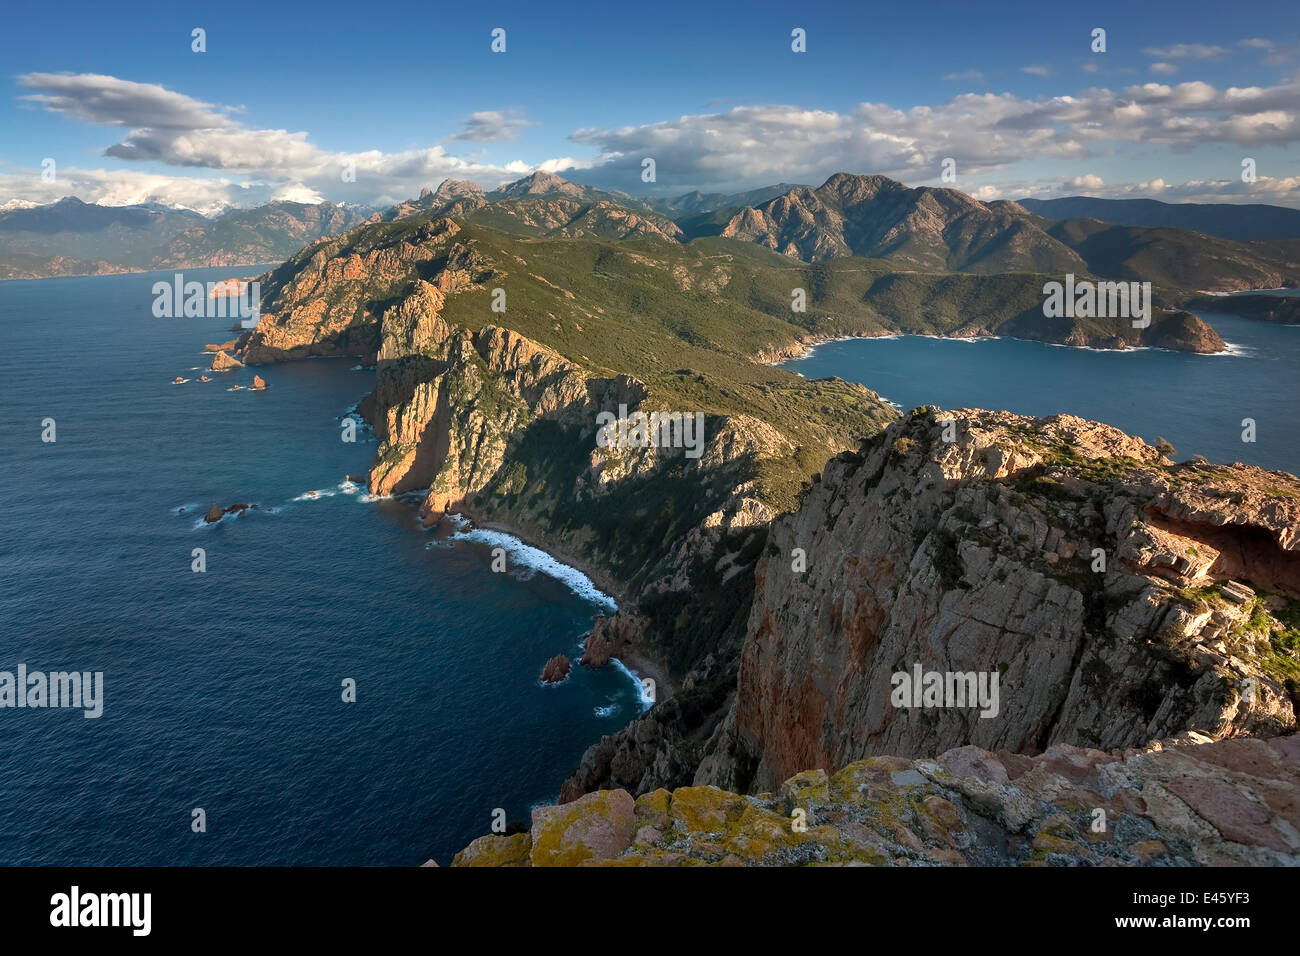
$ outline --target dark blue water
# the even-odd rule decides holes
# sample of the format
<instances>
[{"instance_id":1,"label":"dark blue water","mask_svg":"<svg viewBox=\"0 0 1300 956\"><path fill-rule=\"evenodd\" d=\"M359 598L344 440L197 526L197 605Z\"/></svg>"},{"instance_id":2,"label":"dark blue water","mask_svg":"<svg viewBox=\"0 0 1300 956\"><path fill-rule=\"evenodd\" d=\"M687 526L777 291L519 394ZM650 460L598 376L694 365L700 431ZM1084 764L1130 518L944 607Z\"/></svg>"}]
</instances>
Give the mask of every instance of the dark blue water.
<instances>
[{"instance_id":1,"label":"dark blue water","mask_svg":"<svg viewBox=\"0 0 1300 956\"><path fill-rule=\"evenodd\" d=\"M225 341L231 320L155 319L151 312L153 275L0 282L0 318L7 335L0 357L0 442L5 464L0 496L0 669L104 671L105 713L96 721L71 710L0 709L0 864L417 864L432 856L445 865L453 852L490 828L494 807L525 820L531 804L551 800L585 747L641 710L635 685L625 673L578 668L566 683L545 689L537 681L542 664L555 653L574 654L598 607L550 576L495 574L481 544L434 542L407 501L371 501L339 487L346 473L364 472L376 446L340 441L340 418L370 388L372 376L343 361L312 361L257 369L271 386L265 393L226 390L253 377L246 369L200 384L203 342ZM212 503L258 502L260 510L196 529L202 511ZM41 421L56 420L57 443L41 443ZM193 270L193 278L217 279L248 270ZM357 681L357 703L342 702L343 679ZM191 832L191 812L206 811L207 833ZM195 547L206 549L206 573L190 570Z\"/></svg>"},{"instance_id":2,"label":"dark blue water","mask_svg":"<svg viewBox=\"0 0 1300 956\"><path fill-rule=\"evenodd\" d=\"M1013 339L949 340L915 336L830 342L817 347L810 356L783 365L810 378L836 376L865 384L905 409L931 404L947 409L978 407L1042 416L1065 412L1111 424L1151 442L1162 436L1175 446L1179 461L1198 453L1213 461L1238 461L1300 473L1300 328L1222 314L1200 313L1233 348L1231 354L1205 355L1157 350L1101 351L1061 347ZM1242 419L1256 421L1256 442L1242 442Z\"/></svg>"}]
</instances>

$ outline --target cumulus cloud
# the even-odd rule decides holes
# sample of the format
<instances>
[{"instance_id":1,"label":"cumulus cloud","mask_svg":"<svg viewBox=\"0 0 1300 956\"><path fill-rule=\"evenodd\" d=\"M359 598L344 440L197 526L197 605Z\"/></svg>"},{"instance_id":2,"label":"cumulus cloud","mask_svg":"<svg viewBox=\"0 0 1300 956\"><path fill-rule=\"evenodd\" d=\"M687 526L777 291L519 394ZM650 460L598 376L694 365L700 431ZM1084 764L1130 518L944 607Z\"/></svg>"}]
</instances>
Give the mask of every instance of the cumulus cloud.
<instances>
[{"instance_id":1,"label":"cumulus cloud","mask_svg":"<svg viewBox=\"0 0 1300 956\"><path fill-rule=\"evenodd\" d=\"M235 123L219 108L155 84L139 83L101 74L30 73L18 76L19 87L41 91L22 96L23 100L40 104L48 110L96 125L184 130L231 127Z\"/></svg>"},{"instance_id":2,"label":"cumulus cloud","mask_svg":"<svg viewBox=\"0 0 1300 956\"><path fill-rule=\"evenodd\" d=\"M1227 56L1229 51L1222 46L1194 43L1190 44L1176 44L1170 47L1158 48L1144 48L1143 53L1159 59L1176 59L1180 58L1197 59L1219 59Z\"/></svg>"},{"instance_id":3,"label":"cumulus cloud","mask_svg":"<svg viewBox=\"0 0 1300 956\"><path fill-rule=\"evenodd\" d=\"M115 206L152 202L212 215L234 206L257 205L273 198L274 189L262 184L236 181L229 178L204 178L147 173L134 170L85 169L59 166L55 182L45 182L37 170L0 173L0 195L38 204L53 202L68 195L75 195L83 201Z\"/></svg>"},{"instance_id":4,"label":"cumulus cloud","mask_svg":"<svg viewBox=\"0 0 1300 956\"><path fill-rule=\"evenodd\" d=\"M732 191L783 181L819 183L836 171L883 173L908 182L934 181L944 158L954 158L963 174L1006 196L1018 196L1006 172L1025 162L1069 161L1075 166L1133 145L1182 153L1224 142L1247 148L1300 142L1300 74L1272 86L1218 87L1201 81L1136 83L1116 90L1096 85L1071 95L1028 97L1011 93L964 92L937 103L900 108L882 102L864 102L845 110L814 109L794 104L744 105L638 125L581 128L570 137L584 155L490 163L457 155L438 145L395 153L373 150L339 154L323 151L302 131L251 129L231 117L237 110L206 103L161 87L96 75L28 74L20 79L28 99L56 113L125 131L105 152L115 159L169 165L194 175L149 178L118 173L84 171L77 185L81 198L112 202L129 195L205 210L221 202L244 204L277 195L310 196L380 206L405 199L446 178L468 179L490 188L540 169L596 185L642 194L642 159L655 159L659 192ZM502 138L528 122L520 113L489 111L472 114L457 140ZM4 198L38 199L69 194L67 183L14 185ZM1122 190L1078 172L1041 188Z\"/></svg>"},{"instance_id":5,"label":"cumulus cloud","mask_svg":"<svg viewBox=\"0 0 1300 956\"><path fill-rule=\"evenodd\" d=\"M521 111L484 111L473 113L465 123L462 131L450 138L454 140L477 142L498 142L516 139L523 129L536 124L526 119Z\"/></svg>"},{"instance_id":6,"label":"cumulus cloud","mask_svg":"<svg viewBox=\"0 0 1300 956\"><path fill-rule=\"evenodd\" d=\"M580 129L571 138L600 152L601 161L591 165L587 178L595 184L637 191L642 158L655 158L661 188L669 190L749 188L780 180L815 182L838 170L877 172L909 180L930 180L944 157L954 157L963 171L974 173L1029 160L1082 159L1113 149L1116 144L1142 144L1186 152L1217 143L1231 143L1244 148L1300 142L1300 78L1274 86L1220 88L1201 81L1140 83L1114 90L1096 86L1075 95L1031 98L1008 93L963 93L939 104L900 109L881 103L863 103L849 111L812 110L793 105L747 106L637 126Z\"/></svg>"},{"instance_id":7,"label":"cumulus cloud","mask_svg":"<svg viewBox=\"0 0 1300 956\"><path fill-rule=\"evenodd\" d=\"M397 153L367 152L332 154L311 143L307 131L248 128L230 115L238 110L206 103L164 87L96 74L29 73L17 78L25 101L88 124L130 130L103 153L116 159L215 172L220 176L161 176L102 171L61 171L60 184L24 183L21 176L8 176L12 196L58 198L74 187L79 198L111 204L152 200L208 212L226 205L244 205L288 196L304 202L330 199L380 205L399 201L448 177L469 179L489 187L528 174L540 166L519 161L496 166L456 156L437 146ZM475 112L458 138L488 141L512 138L529 121L517 112ZM550 165L572 167L579 163L568 157L549 160ZM355 174L355 182L341 175L346 167Z\"/></svg>"}]
</instances>

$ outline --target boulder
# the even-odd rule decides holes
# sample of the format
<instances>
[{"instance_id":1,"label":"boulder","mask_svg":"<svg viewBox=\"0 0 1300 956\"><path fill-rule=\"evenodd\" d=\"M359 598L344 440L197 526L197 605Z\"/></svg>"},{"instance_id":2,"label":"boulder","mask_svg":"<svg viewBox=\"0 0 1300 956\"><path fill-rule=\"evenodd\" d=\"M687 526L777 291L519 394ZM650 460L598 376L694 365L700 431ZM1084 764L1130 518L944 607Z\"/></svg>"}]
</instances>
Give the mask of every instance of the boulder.
<instances>
[{"instance_id":1,"label":"boulder","mask_svg":"<svg viewBox=\"0 0 1300 956\"><path fill-rule=\"evenodd\" d=\"M541 680L548 684L560 682L568 676L571 666L569 659L563 654L558 654L546 662L541 675Z\"/></svg>"},{"instance_id":2,"label":"boulder","mask_svg":"<svg viewBox=\"0 0 1300 956\"><path fill-rule=\"evenodd\" d=\"M533 866L572 866L613 859L630 846L635 832L635 802L626 790L602 790L582 797L566 805L540 807L532 811L530 861Z\"/></svg>"},{"instance_id":3,"label":"boulder","mask_svg":"<svg viewBox=\"0 0 1300 956\"><path fill-rule=\"evenodd\" d=\"M267 387L267 383L259 376L255 375L251 387L254 390L262 390Z\"/></svg>"},{"instance_id":4,"label":"boulder","mask_svg":"<svg viewBox=\"0 0 1300 956\"><path fill-rule=\"evenodd\" d=\"M210 370L217 371L223 371L235 369L243 366L243 363L227 354L225 351L217 351L214 355L210 366Z\"/></svg>"}]
</instances>

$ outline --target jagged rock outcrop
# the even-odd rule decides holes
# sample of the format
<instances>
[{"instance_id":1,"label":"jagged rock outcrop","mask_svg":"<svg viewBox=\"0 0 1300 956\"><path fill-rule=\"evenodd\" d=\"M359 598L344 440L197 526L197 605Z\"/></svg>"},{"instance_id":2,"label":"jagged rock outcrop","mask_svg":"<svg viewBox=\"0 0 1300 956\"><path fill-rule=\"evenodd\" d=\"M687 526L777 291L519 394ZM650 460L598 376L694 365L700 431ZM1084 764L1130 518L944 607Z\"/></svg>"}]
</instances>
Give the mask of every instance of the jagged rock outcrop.
<instances>
[{"instance_id":1,"label":"jagged rock outcrop","mask_svg":"<svg viewBox=\"0 0 1300 956\"><path fill-rule=\"evenodd\" d=\"M558 654L546 662L542 670L540 679L543 683L552 684L561 682L568 676L571 666L569 659L564 654Z\"/></svg>"},{"instance_id":2,"label":"jagged rock outcrop","mask_svg":"<svg viewBox=\"0 0 1300 956\"><path fill-rule=\"evenodd\" d=\"M208 524L219 522L226 514L241 516L249 509L257 509L259 505L240 502L226 507L213 503L205 514L203 521Z\"/></svg>"},{"instance_id":3,"label":"jagged rock outcrop","mask_svg":"<svg viewBox=\"0 0 1300 956\"><path fill-rule=\"evenodd\" d=\"M214 355L209 370L214 371L227 371L242 367L244 363L234 358L224 351L218 350Z\"/></svg>"},{"instance_id":4,"label":"jagged rock outcrop","mask_svg":"<svg viewBox=\"0 0 1300 956\"><path fill-rule=\"evenodd\" d=\"M263 390L267 388L267 384L264 379L255 374L250 388L254 390Z\"/></svg>"},{"instance_id":5,"label":"jagged rock outcrop","mask_svg":"<svg viewBox=\"0 0 1300 956\"><path fill-rule=\"evenodd\" d=\"M965 746L927 760L882 755L851 763L832 775L820 769L793 775L774 793L746 796L707 785L655 790L634 800L625 790L602 790L562 806L534 808L530 833L481 836L453 858L452 866L784 866L788 865L1253 866L1300 866L1300 737L1209 741L1191 734L1116 753L1058 744L1035 758Z\"/></svg>"},{"instance_id":6,"label":"jagged rock outcrop","mask_svg":"<svg viewBox=\"0 0 1300 956\"><path fill-rule=\"evenodd\" d=\"M1193 730L1212 738L1285 733L1295 729L1300 657L1282 619L1293 620L1300 592L1300 484L1292 476L1245 466L1172 465L1152 447L1113 428L1064 415L1042 420L1004 413L919 409L858 451L832 460L797 512L772 523L745 640L735 702L696 781L766 788L802 769L835 767L875 754L926 756L965 744L1032 754L1059 743L1110 749ZM894 675L922 672L979 674L998 681L1000 700L989 717L973 706L899 706ZM1239 604L1218 589L1232 578L1278 593Z\"/></svg>"}]
</instances>

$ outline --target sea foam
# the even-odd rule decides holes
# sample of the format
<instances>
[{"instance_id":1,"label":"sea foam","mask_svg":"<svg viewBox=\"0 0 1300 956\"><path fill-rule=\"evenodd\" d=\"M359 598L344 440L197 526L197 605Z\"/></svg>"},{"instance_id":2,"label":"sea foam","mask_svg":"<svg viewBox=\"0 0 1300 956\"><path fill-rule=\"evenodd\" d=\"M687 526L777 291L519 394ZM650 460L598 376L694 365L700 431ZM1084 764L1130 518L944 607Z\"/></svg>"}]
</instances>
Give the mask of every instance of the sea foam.
<instances>
[{"instance_id":1,"label":"sea foam","mask_svg":"<svg viewBox=\"0 0 1300 956\"><path fill-rule=\"evenodd\" d=\"M588 577L577 569L563 563L546 552L528 545L516 537L507 533L488 529L458 530L452 535L453 539L470 541L503 548L514 562L541 572L560 581L581 597L612 611L617 611L617 603L609 596L600 591Z\"/></svg>"}]
</instances>

